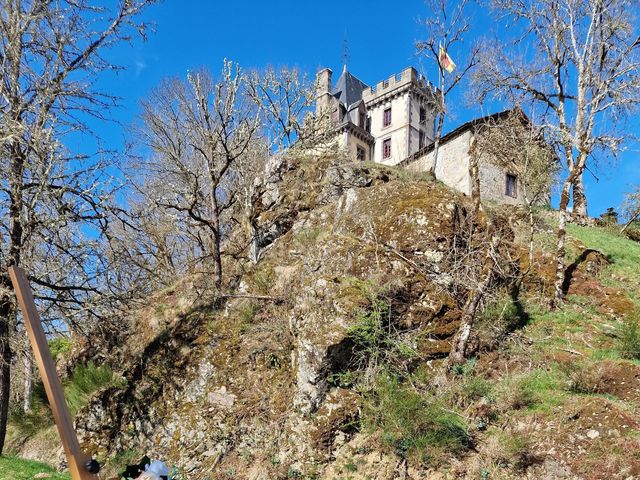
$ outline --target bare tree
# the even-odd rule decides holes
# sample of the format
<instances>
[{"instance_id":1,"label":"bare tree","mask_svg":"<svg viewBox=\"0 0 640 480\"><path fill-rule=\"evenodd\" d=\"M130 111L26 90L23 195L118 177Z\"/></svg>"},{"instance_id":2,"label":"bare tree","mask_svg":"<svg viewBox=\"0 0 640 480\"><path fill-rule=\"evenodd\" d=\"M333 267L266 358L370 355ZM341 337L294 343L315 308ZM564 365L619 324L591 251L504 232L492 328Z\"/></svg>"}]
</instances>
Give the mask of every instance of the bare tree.
<instances>
[{"instance_id":1,"label":"bare tree","mask_svg":"<svg viewBox=\"0 0 640 480\"><path fill-rule=\"evenodd\" d=\"M621 233L624 233L629 227L631 225L640 218L640 186L636 186L635 190L626 194L625 199L623 203L622 208L623 217L626 221L624 225L621 230Z\"/></svg>"},{"instance_id":2,"label":"bare tree","mask_svg":"<svg viewBox=\"0 0 640 480\"><path fill-rule=\"evenodd\" d=\"M462 305L461 323L452 340L452 346L447 362L449 368L463 364L473 353L469 347L474 325L484 301L493 296L500 285L514 280L517 276L517 256L512 252L513 236L505 221L491 214L486 215L486 222L475 213L468 214L458 211L451 247L445 260L449 277L447 289Z\"/></svg>"},{"instance_id":3,"label":"bare tree","mask_svg":"<svg viewBox=\"0 0 640 480\"><path fill-rule=\"evenodd\" d=\"M314 86L307 75L296 68L285 67L278 69L269 66L264 72L253 71L249 76L247 83L247 94L261 110L263 125L263 136L272 149L281 151L290 148L294 142L305 143L306 134L310 133L305 127L304 119L315 100L315 91Z\"/></svg>"},{"instance_id":4,"label":"bare tree","mask_svg":"<svg viewBox=\"0 0 640 480\"><path fill-rule=\"evenodd\" d=\"M229 227L229 216L237 200L237 192L234 187L237 177L233 170L249 149L260 125L258 110L245 96L246 76L231 62L225 61L220 79L216 81L204 70L188 74L186 81L176 79L165 81L143 104L144 127L141 133L143 141L154 153L144 165L144 191L152 196L147 200L154 206L176 214L191 237L197 241L198 257L207 263L213 273L215 287L219 290L222 286L222 242Z\"/></svg>"},{"instance_id":5,"label":"bare tree","mask_svg":"<svg viewBox=\"0 0 640 480\"><path fill-rule=\"evenodd\" d=\"M505 220L495 216L492 212L479 217L475 212L471 214L459 214L455 227L451 247L445 259L450 280L447 289L463 305L460 325L452 340L452 346L448 359L448 367L464 364L473 352L469 348L473 330L478 314L486 300L494 296L499 287L519 280L520 274L517 267L519 261L517 248L513 249L513 234Z\"/></svg>"},{"instance_id":6,"label":"bare tree","mask_svg":"<svg viewBox=\"0 0 640 480\"><path fill-rule=\"evenodd\" d=\"M506 94L514 104L530 101L543 107L542 126L547 140L555 148L567 171L561 188L557 242L555 294L556 303L563 298L565 239L569 200L573 188L574 212L575 216L586 216L586 201L582 185L583 173L594 157L617 154L629 134L623 130L622 120L640 103L640 41L637 18L639 4L632 0L537 0L530 2L511 0L493 0L492 4L500 15L513 26L515 40L509 44L486 48L474 78L483 100L492 95L500 97Z\"/></svg>"},{"instance_id":7,"label":"bare tree","mask_svg":"<svg viewBox=\"0 0 640 480\"><path fill-rule=\"evenodd\" d=\"M135 300L145 299L155 290L169 286L197 264L197 256L192 246L195 240L190 237L191 229L186 229L177 215L162 209L152 207L146 200L148 196L146 192L137 193L132 188L129 194L126 215L114 215L109 224L104 247L110 282L119 291L122 302L130 306Z\"/></svg>"},{"instance_id":8,"label":"bare tree","mask_svg":"<svg viewBox=\"0 0 640 480\"><path fill-rule=\"evenodd\" d=\"M477 63L478 47L472 47L466 55L460 59L456 58L460 63L453 71L448 72L449 53L455 50L460 54L462 49L458 48L462 44L471 24L465 10L469 2L465 0L457 2L446 0L426 0L428 15L426 19L419 21L424 25L426 32L426 38L416 42L417 53L426 57L435 64L438 78L436 122L434 144L433 163L431 167L431 173L435 173L438 160L438 154L445 118L447 114L447 97L474 67Z\"/></svg>"},{"instance_id":9,"label":"bare tree","mask_svg":"<svg viewBox=\"0 0 640 480\"><path fill-rule=\"evenodd\" d=\"M107 48L145 32L145 26L138 19L140 13L153 0L133 0L122 2L113 8L90 5L88 1L67 2L0 0L0 183L0 453L4 445L9 397L11 352L10 341L17 319L6 268L11 265L21 265L30 272L30 280L36 285L36 297L42 307L43 318L65 320L99 314L99 309L90 306L99 293L101 267L93 261L98 253L96 237L104 227L104 207L115 185L104 172L112 157L105 152L97 156L73 152L64 148L64 142L74 136L93 133L86 122L91 117L103 119L108 108L117 103L117 99L96 89L95 81L100 72L119 68L102 56Z\"/></svg>"}]
</instances>

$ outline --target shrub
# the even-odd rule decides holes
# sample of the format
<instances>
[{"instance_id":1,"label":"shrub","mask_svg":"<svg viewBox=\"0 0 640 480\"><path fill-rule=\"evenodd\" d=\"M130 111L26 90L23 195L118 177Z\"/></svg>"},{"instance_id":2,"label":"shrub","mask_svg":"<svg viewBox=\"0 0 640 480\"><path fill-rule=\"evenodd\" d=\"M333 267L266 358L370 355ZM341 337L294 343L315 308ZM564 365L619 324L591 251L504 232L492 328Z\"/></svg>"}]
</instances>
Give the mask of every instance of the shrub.
<instances>
[{"instance_id":1,"label":"shrub","mask_svg":"<svg viewBox=\"0 0 640 480\"><path fill-rule=\"evenodd\" d=\"M574 363L564 363L559 365L560 371L566 375L567 386L567 390L572 393L579 394L592 394L601 392L603 388L603 375L602 366L587 362L576 362Z\"/></svg>"},{"instance_id":2,"label":"shrub","mask_svg":"<svg viewBox=\"0 0 640 480\"><path fill-rule=\"evenodd\" d=\"M275 279L275 272L272 265L266 264L255 271L252 277L252 282L255 289L255 293L265 295L269 295L274 285Z\"/></svg>"},{"instance_id":3,"label":"shrub","mask_svg":"<svg viewBox=\"0 0 640 480\"><path fill-rule=\"evenodd\" d=\"M480 338L480 342L482 347L494 348L506 334L523 327L529 322L529 316L519 301L515 301L509 296L503 295L488 304L479 314L476 324L476 330Z\"/></svg>"},{"instance_id":4,"label":"shrub","mask_svg":"<svg viewBox=\"0 0 640 480\"><path fill-rule=\"evenodd\" d=\"M57 337L48 341L49 348L54 361L56 361L60 355L64 355L70 351L72 346L71 339L66 337Z\"/></svg>"},{"instance_id":5,"label":"shrub","mask_svg":"<svg viewBox=\"0 0 640 480\"><path fill-rule=\"evenodd\" d=\"M366 383L374 377L383 366L392 371L401 371L407 360L415 358L417 354L415 350L408 342L404 341L401 332L397 330L393 322L391 307L378 287L370 282L362 282L354 279L353 284L367 303L361 310L357 312L354 324L347 331L347 338L353 343L351 367L356 370L365 371Z\"/></svg>"},{"instance_id":6,"label":"shrub","mask_svg":"<svg viewBox=\"0 0 640 480\"><path fill-rule=\"evenodd\" d=\"M618 348L622 357L627 359L636 360L640 360L640 325L639 316L637 312L626 317L622 324L618 329Z\"/></svg>"},{"instance_id":7,"label":"shrub","mask_svg":"<svg viewBox=\"0 0 640 480\"><path fill-rule=\"evenodd\" d=\"M444 409L439 401L430 395L422 395L400 383L397 377L382 373L378 378L374 389L366 399L363 411L363 423L366 429L380 432L382 441L385 446L394 450L397 454L429 463L435 463L448 454L455 454L469 447L470 441L466 425L461 417Z\"/></svg>"}]
</instances>

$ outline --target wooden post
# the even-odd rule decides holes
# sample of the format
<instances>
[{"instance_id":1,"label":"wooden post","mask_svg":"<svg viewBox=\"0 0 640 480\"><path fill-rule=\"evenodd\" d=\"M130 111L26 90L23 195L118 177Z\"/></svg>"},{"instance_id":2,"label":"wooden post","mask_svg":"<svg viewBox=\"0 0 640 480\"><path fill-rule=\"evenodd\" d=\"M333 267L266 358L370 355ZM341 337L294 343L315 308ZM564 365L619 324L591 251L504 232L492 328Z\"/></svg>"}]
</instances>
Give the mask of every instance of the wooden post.
<instances>
[{"instance_id":1,"label":"wooden post","mask_svg":"<svg viewBox=\"0 0 640 480\"><path fill-rule=\"evenodd\" d=\"M49 402L68 462L69 471L73 480L97 480L98 476L87 471L84 464L92 458L81 451L79 444L65 400L61 383L58 377L45 334L34 301L32 292L28 281L21 268L13 266L8 269L22 313L25 325L34 353Z\"/></svg>"}]
</instances>

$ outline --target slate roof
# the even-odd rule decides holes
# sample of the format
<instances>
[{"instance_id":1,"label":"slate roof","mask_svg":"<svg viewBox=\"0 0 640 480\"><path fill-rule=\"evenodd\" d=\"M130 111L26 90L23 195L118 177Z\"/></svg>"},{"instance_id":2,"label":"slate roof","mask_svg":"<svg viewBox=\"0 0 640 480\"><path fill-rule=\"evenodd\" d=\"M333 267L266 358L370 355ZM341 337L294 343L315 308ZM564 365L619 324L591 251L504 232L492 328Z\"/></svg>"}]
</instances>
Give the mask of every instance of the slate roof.
<instances>
[{"instance_id":1,"label":"slate roof","mask_svg":"<svg viewBox=\"0 0 640 480\"><path fill-rule=\"evenodd\" d=\"M332 95L340 101L346 107L348 107L362 99L362 93L364 89L369 88L366 84L350 73L345 67L342 74L333 89Z\"/></svg>"}]
</instances>

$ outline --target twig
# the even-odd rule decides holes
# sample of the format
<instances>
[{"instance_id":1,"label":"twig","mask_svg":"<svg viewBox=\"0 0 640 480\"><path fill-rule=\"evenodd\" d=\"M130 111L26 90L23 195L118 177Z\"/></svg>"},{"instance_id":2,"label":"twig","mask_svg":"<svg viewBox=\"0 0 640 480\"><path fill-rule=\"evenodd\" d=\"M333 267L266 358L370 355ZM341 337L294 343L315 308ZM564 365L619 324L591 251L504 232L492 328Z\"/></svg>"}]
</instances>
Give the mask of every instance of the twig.
<instances>
[{"instance_id":1,"label":"twig","mask_svg":"<svg viewBox=\"0 0 640 480\"><path fill-rule=\"evenodd\" d=\"M570 353L575 355L584 356L584 354L578 351L572 349L568 349L562 348L560 350Z\"/></svg>"},{"instance_id":2,"label":"twig","mask_svg":"<svg viewBox=\"0 0 640 480\"><path fill-rule=\"evenodd\" d=\"M453 414L458 416L468 421L472 420L471 419L471 417L467 416L453 410L445 408L442 408L442 410Z\"/></svg>"}]
</instances>

